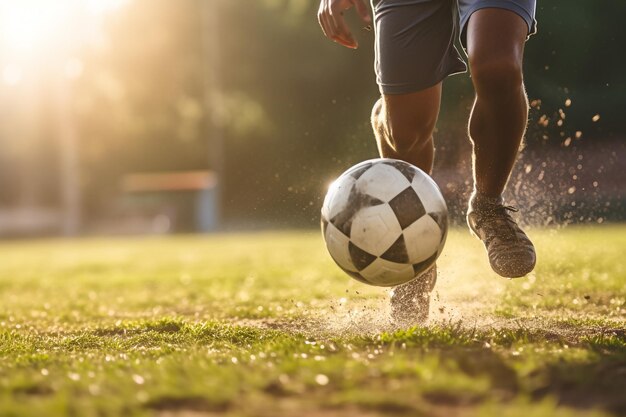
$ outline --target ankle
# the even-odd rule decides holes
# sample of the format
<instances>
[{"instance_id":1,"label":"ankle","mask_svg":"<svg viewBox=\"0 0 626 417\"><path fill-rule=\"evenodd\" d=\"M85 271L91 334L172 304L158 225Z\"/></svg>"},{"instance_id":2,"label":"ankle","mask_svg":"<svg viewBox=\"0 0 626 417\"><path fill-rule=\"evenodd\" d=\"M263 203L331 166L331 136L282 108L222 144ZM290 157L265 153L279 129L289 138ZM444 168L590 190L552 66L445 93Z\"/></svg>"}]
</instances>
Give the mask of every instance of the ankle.
<instances>
[{"instance_id":1,"label":"ankle","mask_svg":"<svg viewBox=\"0 0 626 417\"><path fill-rule=\"evenodd\" d=\"M475 189L469 201L469 211L480 210L488 209L493 207L502 206L504 202L502 195L498 196L489 196L479 193Z\"/></svg>"}]
</instances>

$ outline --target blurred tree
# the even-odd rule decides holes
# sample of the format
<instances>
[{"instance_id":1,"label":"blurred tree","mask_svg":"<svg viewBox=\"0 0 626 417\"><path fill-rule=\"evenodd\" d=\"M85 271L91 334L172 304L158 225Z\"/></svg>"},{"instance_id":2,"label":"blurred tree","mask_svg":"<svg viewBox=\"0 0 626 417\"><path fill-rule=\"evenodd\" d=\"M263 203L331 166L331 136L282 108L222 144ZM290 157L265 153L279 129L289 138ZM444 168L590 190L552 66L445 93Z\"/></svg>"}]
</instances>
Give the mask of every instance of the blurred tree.
<instances>
[{"instance_id":1,"label":"blurred tree","mask_svg":"<svg viewBox=\"0 0 626 417\"><path fill-rule=\"evenodd\" d=\"M224 212L230 222L278 226L316 223L325 187L332 178L354 163L377 155L369 126L369 112L378 95L373 72L373 33L362 30L359 22L350 13L351 25L362 46L354 52L325 40L316 21L317 0L210 1L220 5L219 45L219 59L208 66L220 71L219 108L205 108L202 37L201 0L132 0L107 21L108 35L98 46L83 50L84 72L75 84L77 117L80 123L82 178L87 213L93 216L108 210L119 194L120 176L132 172L211 168L210 123L218 123L225 134ZM621 73L625 58L620 52L626 40L620 20L626 11L626 2L610 1L599 7L589 2L574 5L566 0L540 1L538 10L539 32L527 45L526 76L529 94L536 101L529 127L528 146L558 146L581 130L586 138L622 138L626 132L621 113L625 107L626 83ZM443 108L438 127L438 168L453 170L468 162L464 127L473 97L469 76L460 74L446 81ZM558 127L559 109L567 116ZM598 113L600 121L591 120Z\"/></svg>"}]
</instances>

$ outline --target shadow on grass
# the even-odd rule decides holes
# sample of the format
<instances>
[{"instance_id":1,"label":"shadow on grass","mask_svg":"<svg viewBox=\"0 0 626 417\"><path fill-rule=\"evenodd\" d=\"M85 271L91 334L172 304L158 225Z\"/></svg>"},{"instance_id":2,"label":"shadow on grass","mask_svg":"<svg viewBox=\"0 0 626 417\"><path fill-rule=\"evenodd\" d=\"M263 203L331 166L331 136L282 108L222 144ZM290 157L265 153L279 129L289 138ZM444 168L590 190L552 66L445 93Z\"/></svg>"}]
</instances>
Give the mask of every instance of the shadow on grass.
<instances>
[{"instance_id":1,"label":"shadow on grass","mask_svg":"<svg viewBox=\"0 0 626 417\"><path fill-rule=\"evenodd\" d=\"M444 327L417 327L381 335L380 342L392 346L400 346L408 352L426 349L436 352L442 363L455 363L459 370L472 378L486 377L490 382L489 398L504 401L512 400L521 394L535 401L541 401L548 397L556 399L558 404L579 409L600 408L619 416L626 415L626 396L623 391L626 386L626 332L622 329L611 328L580 331L580 337L576 339L570 334L565 335L553 330L531 329L467 329L458 324ZM481 402L480 393L473 396L453 389L439 388L424 394L425 399L433 404L456 405ZM568 357L567 352L576 348L586 352L579 357L575 353ZM515 368L528 367L533 370L527 373Z\"/></svg>"}]
</instances>

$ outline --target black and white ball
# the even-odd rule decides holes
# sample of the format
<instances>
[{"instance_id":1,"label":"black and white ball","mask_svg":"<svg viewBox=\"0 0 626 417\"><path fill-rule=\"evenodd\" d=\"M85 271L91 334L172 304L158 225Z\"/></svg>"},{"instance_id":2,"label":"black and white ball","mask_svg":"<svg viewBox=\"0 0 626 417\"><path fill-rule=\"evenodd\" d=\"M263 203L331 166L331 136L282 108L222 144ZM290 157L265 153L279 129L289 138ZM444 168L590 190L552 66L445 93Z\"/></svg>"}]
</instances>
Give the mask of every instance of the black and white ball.
<instances>
[{"instance_id":1,"label":"black and white ball","mask_svg":"<svg viewBox=\"0 0 626 417\"><path fill-rule=\"evenodd\" d=\"M374 159L357 164L345 172L331 184L324 201L321 213L322 230L328 251L336 263L352 277L367 284L379 286L394 286L408 282L432 266L442 251L446 239L448 222L447 208L441 192L433 180L420 169L403 161L392 159Z\"/></svg>"}]
</instances>

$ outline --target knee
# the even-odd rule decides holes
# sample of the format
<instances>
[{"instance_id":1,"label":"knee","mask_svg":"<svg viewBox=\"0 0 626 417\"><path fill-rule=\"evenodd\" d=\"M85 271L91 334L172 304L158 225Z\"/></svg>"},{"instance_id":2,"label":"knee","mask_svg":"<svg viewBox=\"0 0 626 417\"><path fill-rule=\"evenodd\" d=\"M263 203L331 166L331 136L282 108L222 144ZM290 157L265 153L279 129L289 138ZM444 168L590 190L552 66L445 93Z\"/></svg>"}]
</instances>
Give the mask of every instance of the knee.
<instances>
[{"instance_id":1,"label":"knee","mask_svg":"<svg viewBox=\"0 0 626 417\"><path fill-rule=\"evenodd\" d=\"M472 79L477 95L493 95L500 96L512 94L517 94L523 87L523 76L521 59L512 54L508 56L502 56L490 58L483 56L470 55L469 60Z\"/></svg>"},{"instance_id":2,"label":"knee","mask_svg":"<svg viewBox=\"0 0 626 417\"><path fill-rule=\"evenodd\" d=\"M412 118L404 118L391 115L387 115L381 127L384 131L384 137L393 150L400 155L416 151L430 143L436 122L436 118L429 120L423 120L418 117Z\"/></svg>"},{"instance_id":3,"label":"knee","mask_svg":"<svg viewBox=\"0 0 626 417\"><path fill-rule=\"evenodd\" d=\"M387 125L388 141L394 150L399 154L403 154L418 150L430 142L434 128L434 123L422 124L393 121L388 121Z\"/></svg>"}]
</instances>

